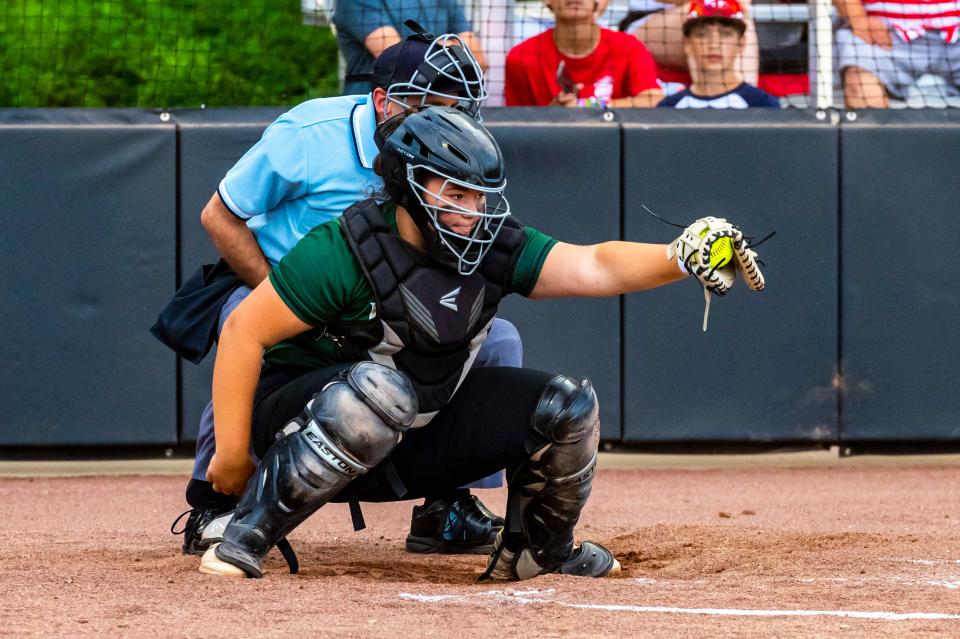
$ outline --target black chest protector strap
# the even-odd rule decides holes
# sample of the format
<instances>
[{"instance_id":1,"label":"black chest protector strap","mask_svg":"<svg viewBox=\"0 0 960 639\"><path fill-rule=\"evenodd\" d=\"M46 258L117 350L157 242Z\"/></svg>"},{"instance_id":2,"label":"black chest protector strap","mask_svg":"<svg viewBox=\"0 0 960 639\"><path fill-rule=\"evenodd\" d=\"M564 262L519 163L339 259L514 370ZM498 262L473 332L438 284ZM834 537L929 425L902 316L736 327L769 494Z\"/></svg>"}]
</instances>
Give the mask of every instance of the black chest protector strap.
<instances>
[{"instance_id":1,"label":"black chest protector strap","mask_svg":"<svg viewBox=\"0 0 960 639\"><path fill-rule=\"evenodd\" d=\"M400 238L386 222L375 200L369 199L357 203L347 209L340 219L342 231L374 294L381 331L367 356L383 363L387 360L412 378L417 391L421 414L436 412L449 401L472 362L479 343L474 340L490 324L504 295L523 243L523 226L512 218L507 218L479 269L471 275L461 275L456 270L438 263Z\"/></svg>"}]
</instances>

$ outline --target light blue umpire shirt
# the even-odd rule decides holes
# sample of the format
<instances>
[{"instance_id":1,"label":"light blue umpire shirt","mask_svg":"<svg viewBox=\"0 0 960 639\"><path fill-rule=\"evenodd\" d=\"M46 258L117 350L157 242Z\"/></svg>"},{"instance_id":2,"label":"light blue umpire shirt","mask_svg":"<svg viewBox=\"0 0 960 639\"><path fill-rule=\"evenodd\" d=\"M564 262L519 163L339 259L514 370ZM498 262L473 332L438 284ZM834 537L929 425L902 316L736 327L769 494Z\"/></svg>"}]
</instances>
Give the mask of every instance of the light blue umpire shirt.
<instances>
[{"instance_id":1,"label":"light blue umpire shirt","mask_svg":"<svg viewBox=\"0 0 960 639\"><path fill-rule=\"evenodd\" d=\"M316 99L300 104L282 115L267 127L261 138L228 172L217 188L221 198L231 212L248 223L271 267L276 265L304 235L317 225L338 217L354 202L369 197L382 187L382 180L373 173L373 162L378 152L373 139L377 122L371 94Z\"/></svg>"}]
</instances>

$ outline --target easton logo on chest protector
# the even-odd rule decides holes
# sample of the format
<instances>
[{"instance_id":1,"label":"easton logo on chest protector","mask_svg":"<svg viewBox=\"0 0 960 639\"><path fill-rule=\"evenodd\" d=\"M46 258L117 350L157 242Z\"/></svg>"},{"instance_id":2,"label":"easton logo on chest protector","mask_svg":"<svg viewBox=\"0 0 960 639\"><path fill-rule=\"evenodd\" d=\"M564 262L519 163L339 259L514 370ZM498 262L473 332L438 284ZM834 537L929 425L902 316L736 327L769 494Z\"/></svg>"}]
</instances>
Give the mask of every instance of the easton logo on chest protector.
<instances>
[{"instance_id":1,"label":"easton logo on chest protector","mask_svg":"<svg viewBox=\"0 0 960 639\"><path fill-rule=\"evenodd\" d=\"M454 311L458 311L458 308L456 304L456 297L459 293L462 287L457 287L457 288L447 293L442 296L439 302L441 305Z\"/></svg>"},{"instance_id":2,"label":"easton logo on chest protector","mask_svg":"<svg viewBox=\"0 0 960 639\"><path fill-rule=\"evenodd\" d=\"M422 271L413 273L398 285L400 296L408 321L439 346L444 346L462 343L473 333L480 318L486 291L485 280L481 277L465 277L446 269L440 272ZM468 312L461 314L460 309Z\"/></svg>"}]
</instances>

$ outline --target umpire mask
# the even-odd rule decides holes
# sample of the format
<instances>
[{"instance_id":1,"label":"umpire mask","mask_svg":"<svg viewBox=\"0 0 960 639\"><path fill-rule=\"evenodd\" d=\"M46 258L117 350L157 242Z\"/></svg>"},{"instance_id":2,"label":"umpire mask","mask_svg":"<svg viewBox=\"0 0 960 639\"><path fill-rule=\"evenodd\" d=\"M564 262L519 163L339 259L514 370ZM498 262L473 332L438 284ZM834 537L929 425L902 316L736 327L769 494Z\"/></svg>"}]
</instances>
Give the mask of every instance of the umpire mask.
<instances>
[{"instance_id":1,"label":"umpire mask","mask_svg":"<svg viewBox=\"0 0 960 639\"><path fill-rule=\"evenodd\" d=\"M502 154L495 140L485 128L460 110L446 107L431 107L395 121L388 121L392 132L379 138L383 140L380 158L381 171L387 194L408 211L426 241L428 253L436 260L467 276L475 271L496 239L504 219L510 215L510 206L504 195L506 181ZM481 205L465 205L450 195L451 190L462 194L464 189L479 192L484 197ZM455 230L442 221L443 214L452 214L471 221L471 228ZM426 184L431 177L440 178L439 185L428 191Z\"/></svg>"}]
</instances>

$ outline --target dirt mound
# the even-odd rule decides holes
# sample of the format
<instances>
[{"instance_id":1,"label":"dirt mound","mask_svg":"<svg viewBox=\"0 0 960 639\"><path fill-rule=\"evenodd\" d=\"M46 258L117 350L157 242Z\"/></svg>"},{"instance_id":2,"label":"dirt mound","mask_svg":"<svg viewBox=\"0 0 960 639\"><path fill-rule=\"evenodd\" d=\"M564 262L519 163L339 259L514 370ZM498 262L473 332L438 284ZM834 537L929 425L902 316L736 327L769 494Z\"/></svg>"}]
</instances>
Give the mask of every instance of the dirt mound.
<instances>
[{"instance_id":1,"label":"dirt mound","mask_svg":"<svg viewBox=\"0 0 960 639\"><path fill-rule=\"evenodd\" d=\"M609 541L609 546L619 557L624 568L623 577L653 576L675 578L691 578L728 572L744 575L763 575L782 574L799 565L810 571L830 557L847 553L894 554L915 536L886 535L866 533L839 533L829 534L801 533L788 531L704 526L680 526L658 525L618 535ZM826 564L821 570L831 571L832 567Z\"/></svg>"}]
</instances>

